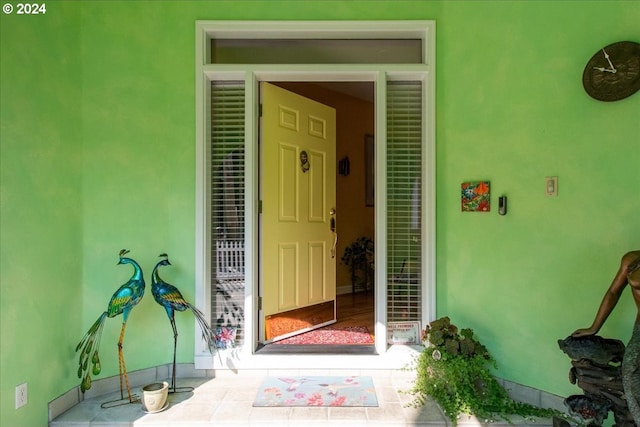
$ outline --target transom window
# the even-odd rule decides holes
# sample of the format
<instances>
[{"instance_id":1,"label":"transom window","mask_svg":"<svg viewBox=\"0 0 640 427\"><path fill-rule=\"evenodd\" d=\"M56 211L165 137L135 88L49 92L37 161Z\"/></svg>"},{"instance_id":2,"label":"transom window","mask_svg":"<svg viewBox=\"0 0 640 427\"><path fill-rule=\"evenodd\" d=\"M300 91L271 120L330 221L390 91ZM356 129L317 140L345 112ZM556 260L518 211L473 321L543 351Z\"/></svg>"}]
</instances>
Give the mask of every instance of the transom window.
<instances>
[{"instance_id":1,"label":"transom window","mask_svg":"<svg viewBox=\"0 0 640 427\"><path fill-rule=\"evenodd\" d=\"M211 62L217 64L364 64L368 63L401 64L419 64L423 62L422 40L415 39L266 39L211 39Z\"/></svg>"}]
</instances>

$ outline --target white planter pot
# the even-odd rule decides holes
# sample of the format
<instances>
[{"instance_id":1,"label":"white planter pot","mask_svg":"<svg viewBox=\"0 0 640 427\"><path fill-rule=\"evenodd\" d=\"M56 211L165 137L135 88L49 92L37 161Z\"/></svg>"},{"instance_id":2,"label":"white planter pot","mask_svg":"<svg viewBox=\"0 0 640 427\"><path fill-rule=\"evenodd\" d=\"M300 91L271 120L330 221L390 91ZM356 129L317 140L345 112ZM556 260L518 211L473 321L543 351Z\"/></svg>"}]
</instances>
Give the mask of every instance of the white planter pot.
<instances>
[{"instance_id":1,"label":"white planter pot","mask_svg":"<svg viewBox=\"0 0 640 427\"><path fill-rule=\"evenodd\" d=\"M159 382L146 385L142 389L142 405L144 412L151 413L159 412L165 409L167 404L168 390L168 382L165 381L161 383Z\"/></svg>"}]
</instances>

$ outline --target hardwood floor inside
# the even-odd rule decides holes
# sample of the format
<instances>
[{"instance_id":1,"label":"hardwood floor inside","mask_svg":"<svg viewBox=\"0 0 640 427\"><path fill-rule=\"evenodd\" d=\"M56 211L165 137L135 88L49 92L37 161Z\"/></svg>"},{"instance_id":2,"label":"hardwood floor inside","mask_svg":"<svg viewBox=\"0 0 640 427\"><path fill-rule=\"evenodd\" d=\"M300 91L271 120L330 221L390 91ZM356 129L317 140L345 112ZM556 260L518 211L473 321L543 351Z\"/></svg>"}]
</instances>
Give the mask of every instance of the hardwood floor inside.
<instances>
[{"instance_id":1,"label":"hardwood floor inside","mask_svg":"<svg viewBox=\"0 0 640 427\"><path fill-rule=\"evenodd\" d=\"M337 296L337 321L332 327L367 326L370 333L374 333L374 297L373 292L358 292L353 294L345 294Z\"/></svg>"}]
</instances>

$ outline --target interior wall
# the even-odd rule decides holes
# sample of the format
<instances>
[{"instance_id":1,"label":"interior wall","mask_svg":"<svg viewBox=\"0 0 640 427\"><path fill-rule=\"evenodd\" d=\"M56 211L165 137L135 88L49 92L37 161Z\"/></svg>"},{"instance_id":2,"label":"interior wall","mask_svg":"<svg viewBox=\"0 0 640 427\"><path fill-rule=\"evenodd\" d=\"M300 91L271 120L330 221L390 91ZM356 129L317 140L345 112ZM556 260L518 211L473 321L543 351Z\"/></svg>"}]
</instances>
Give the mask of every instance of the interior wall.
<instances>
[{"instance_id":1,"label":"interior wall","mask_svg":"<svg viewBox=\"0 0 640 427\"><path fill-rule=\"evenodd\" d=\"M49 1L46 16L0 15L2 213L1 360L2 397L0 425L22 426L46 425L48 402L77 383L75 344L106 305L113 291L131 275L125 267L115 265L117 252L125 246L141 262L147 278L161 251L169 253L173 265L164 276L193 301L194 289L195 170L194 23L197 19L226 20L373 20L434 19L437 24L436 114L437 312L460 326L472 328L498 361L498 376L562 396L578 391L566 380L570 364L555 342L580 327L588 326L624 252L637 247L640 236L636 185L640 180L637 113L640 109L640 94L611 104L589 99L581 85L582 70L590 57L607 44L626 39L638 41L639 2L613 1L379 1L323 1L214 1L115 2ZM129 370L168 363L172 354L172 332L164 311L147 295L130 316L124 351ZM491 211L485 214L460 212L460 183L478 179L491 180ZM602 330L602 335L627 340L637 312L627 291ZM117 375L116 344L121 322L113 318L104 328L102 377ZM194 321L186 314L177 316L179 334L178 363L193 362ZM29 404L15 411L13 387L24 381L29 382ZM559 197L544 197L544 176L559 176ZM509 213L503 217L494 210L498 194L509 196Z\"/></svg>"},{"instance_id":2,"label":"interior wall","mask_svg":"<svg viewBox=\"0 0 640 427\"><path fill-rule=\"evenodd\" d=\"M336 109L336 137L337 141L336 156L338 160L348 156L350 163L350 172L348 176L338 175L336 181L337 190L336 223L338 233L336 274L338 291L351 291L351 277L349 268L341 261L345 248L351 244L356 238L363 236L374 239L374 206L366 206L365 199L365 165L364 142L365 134L374 135L374 106L372 102L322 87L317 84L293 82L279 82L277 85L306 97L331 106ZM370 92L373 93L373 85Z\"/></svg>"}]
</instances>

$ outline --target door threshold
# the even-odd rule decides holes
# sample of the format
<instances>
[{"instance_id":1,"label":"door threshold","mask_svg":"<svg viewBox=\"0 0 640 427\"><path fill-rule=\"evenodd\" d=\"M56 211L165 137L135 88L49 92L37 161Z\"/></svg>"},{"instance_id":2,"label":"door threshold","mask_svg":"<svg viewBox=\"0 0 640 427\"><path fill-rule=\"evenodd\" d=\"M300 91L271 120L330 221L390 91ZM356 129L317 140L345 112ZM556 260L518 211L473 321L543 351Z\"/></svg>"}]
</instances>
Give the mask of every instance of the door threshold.
<instances>
[{"instance_id":1,"label":"door threshold","mask_svg":"<svg viewBox=\"0 0 640 427\"><path fill-rule=\"evenodd\" d=\"M298 355L311 354L336 355L378 355L374 345L362 345L308 344L268 344L266 345L259 345L255 353L261 355L281 355L294 354Z\"/></svg>"}]
</instances>

